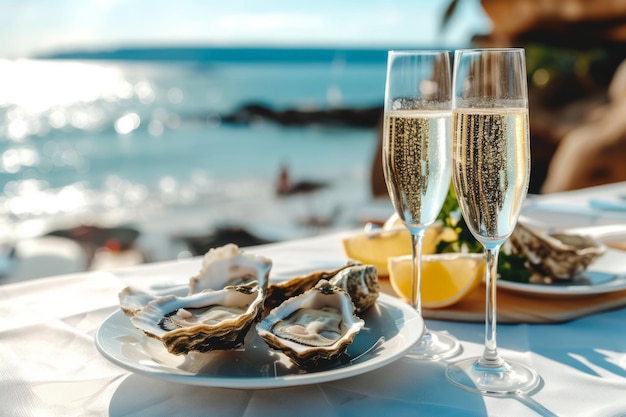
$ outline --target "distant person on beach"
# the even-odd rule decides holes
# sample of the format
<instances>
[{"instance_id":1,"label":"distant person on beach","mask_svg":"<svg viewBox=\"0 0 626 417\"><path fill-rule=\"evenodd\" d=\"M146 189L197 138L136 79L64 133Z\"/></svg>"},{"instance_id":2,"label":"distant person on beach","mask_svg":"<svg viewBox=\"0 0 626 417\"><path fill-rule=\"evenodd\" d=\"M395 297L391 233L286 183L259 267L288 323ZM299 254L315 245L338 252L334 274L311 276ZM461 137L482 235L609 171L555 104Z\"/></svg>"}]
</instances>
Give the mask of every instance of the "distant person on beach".
<instances>
[{"instance_id":1,"label":"distant person on beach","mask_svg":"<svg viewBox=\"0 0 626 417\"><path fill-rule=\"evenodd\" d=\"M277 194L281 195L289 193L291 186L289 175L287 167L283 165L280 170L278 182L276 190Z\"/></svg>"},{"instance_id":2,"label":"distant person on beach","mask_svg":"<svg viewBox=\"0 0 626 417\"><path fill-rule=\"evenodd\" d=\"M287 167L283 165L280 170L276 191L277 195L282 196L298 194L304 194L313 192L328 186L328 183L309 180L304 180L292 183Z\"/></svg>"}]
</instances>

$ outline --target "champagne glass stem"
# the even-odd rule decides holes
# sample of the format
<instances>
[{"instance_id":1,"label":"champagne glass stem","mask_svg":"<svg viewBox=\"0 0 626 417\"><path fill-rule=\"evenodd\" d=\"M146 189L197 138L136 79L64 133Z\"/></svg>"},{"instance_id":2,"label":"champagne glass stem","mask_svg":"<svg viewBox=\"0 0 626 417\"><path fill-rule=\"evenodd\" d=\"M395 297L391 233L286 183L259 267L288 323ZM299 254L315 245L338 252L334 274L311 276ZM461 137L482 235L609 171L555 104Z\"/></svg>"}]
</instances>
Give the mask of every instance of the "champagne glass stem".
<instances>
[{"instance_id":1,"label":"champagne glass stem","mask_svg":"<svg viewBox=\"0 0 626 417\"><path fill-rule=\"evenodd\" d=\"M459 343L454 337L444 333L432 332L424 325L424 332L419 342L407 355L426 360L438 360L454 356L460 352L461 348ZM422 315L421 286L422 278L422 249L423 239L426 230L426 226L416 227L409 226L412 242L411 286L410 304L421 317Z\"/></svg>"},{"instance_id":2,"label":"champagne glass stem","mask_svg":"<svg viewBox=\"0 0 626 417\"><path fill-rule=\"evenodd\" d=\"M424 228L419 228L416 230L411 230L412 248L411 281L411 304L420 316L422 315L421 298L421 273L422 249L423 239L425 232Z\"/></svg>"},{"instance_id":3,"label":"champagne glass stem","mask_svg":"<svg viewBox=\"0 0 626 417\"><path fill-rule=\"evenodd\" d=\"M485 248L485 257L486 265L485 272L486 284L485 329L485 348L482 356L479 362L480 366L489 367L502 367L503 361L499 356L497 350L496 330L497 326L496 314L497 308L497 296L496 285L498 260L500 245L494 245Z\"/></svg>"},{"instance_id":4,"label":"champagne glass stem","mask_svg":"<svg viewBox=\"0 0 626 417\"><path fill-rule=\"evenodd\" d=\"M424 226L419 228L411 228L412 252L411 277L411 297L410 301L411 305L416 311L421 318L422 316L421 288L422 276L422 253L423 239L425 232ZM421 340L422 344L427 345L433 343L433 336L428 329L426 325Z\"/></svg>"}]
</instances>

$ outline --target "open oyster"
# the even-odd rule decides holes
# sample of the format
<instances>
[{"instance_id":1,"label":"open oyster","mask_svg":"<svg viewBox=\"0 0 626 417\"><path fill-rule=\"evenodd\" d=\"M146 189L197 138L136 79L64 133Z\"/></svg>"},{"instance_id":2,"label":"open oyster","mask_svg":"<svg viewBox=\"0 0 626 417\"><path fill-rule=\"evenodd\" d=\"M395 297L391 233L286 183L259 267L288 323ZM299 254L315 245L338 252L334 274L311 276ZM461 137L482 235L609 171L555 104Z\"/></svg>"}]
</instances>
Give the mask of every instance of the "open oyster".
<instances>
[{"instance_id":1,"label":"open oyster","mask_svg":"<svg viewBox=\"0 0 626 417\"><path fill-rule=\"evenodd\" d=\"M351 261L345 265L333 270L325 271L319 271L303 276L293 278L285 281L269 284L265 305L268 310L279 305L286 300L291 297L299 295L314 287L318 282L325 280L341 288L349 294L356 308L356 312L359 313L365 310L375 302L380 292L377 269L371 265L365 265Z\"/></svg>"},{"instance_id":2,"label":"open oyster","mask_svg":"<svg viewBox=\"0 0 626 417\"><path fill-rule=\"evenodd\" d=\"M527 266L534 276L539 276L544 281L553 281L562 282L574 279L594 261L604 253L606 249L603 245L590 238L585 236L563 233L541 233L519 222L509 240L515 252L525 255L528 259Z\"/></svg>"},{"instance_id":3,"label":"open oyster","mask_svg":"<svg viewBox=\"0 0 626 417\"><path fill-rule=\"evenodd\" d=\"M218 290L230 285L238 285L257 280L262 288L267 288L269 273L272 266L272 261L264 256L248 253L243 251L236 245L231 243L217 248L212 248L204 255L201 268L197 275L190 278L189 285L189 294L198 293L206 289Z\"/></svg>"},{"instance_id":4,"label":"open oyster","mask_svg":"<svg viewBox=\"0 0 626 417\"><path fill-rule=\"evenodd\" d=\"M267 317L256 325L256 329L261 338L272 348L280 350L299 366L306 369L314 368L326 361L331 361L339 357L347 348L364 325L364 321L354 316L354 307L349 295L338 287L331 284L326 280L321 280L315 287L300 295L287 300L271 311Z\"/></svg>"},{"instance_id":5,"label":"open oyster","mask_svg":"<svg viewBox=\"0 0 626 417\"><path fill-rule=\"evenodd\" d=\"M183 354L193 351L205 352L215 350L233 349L242 345L245 337L251 326L259 320L263 310L264 291L254 283L237 286L231 286L215 291L210 290L187 296L179 297L172 295L160 297L152 300L146 306L135 313L131 318L133 325L150 336L161 340L169 352L175 354Z\"/></svg>"},{"instance_id":6,"label":"open oyster","mask_svg":"<svg viewBox=\"0 0 626 417\"><path fill-rule=\"evenodd\" d=\"M272 264L271 259L258 255L245 252L233 243L220 247L211 249L204 255L200 272L189 279L188 295L208 290L220 290L228 286L245 284L251 282L258 282L261 288L266 289ZM132 317L150 302L159 298L159 295L131 287L126 287L118 295L120 307L127 316Z\"/></svg>"},{"instance_id":7,"label":"open oyster","mask_svg":"<svg viewBox=\"0 0 626 417\"><path fill-rule=\"evenodd\" d=\"M160 297L155 294L152 294L133 287L125 287L118 295L119 303L122 310L128 317L132 317L140 311L150 302Z\"/></svg>"},{"instance_id":8,"label":"open oyster","mask_svg":"<svg viewBox=\"0 0 626 417\"><path fill-rule=\"evenodd\" d=\"M284 281L269 284L265 303L266 309L271 309L279 305L289 298L300 295L309 290L322 280L330 280L339 272L352 264L347 264L336 269L327 271L317 271L307 275L295 277Z\"/></svg>"}]
</instances>

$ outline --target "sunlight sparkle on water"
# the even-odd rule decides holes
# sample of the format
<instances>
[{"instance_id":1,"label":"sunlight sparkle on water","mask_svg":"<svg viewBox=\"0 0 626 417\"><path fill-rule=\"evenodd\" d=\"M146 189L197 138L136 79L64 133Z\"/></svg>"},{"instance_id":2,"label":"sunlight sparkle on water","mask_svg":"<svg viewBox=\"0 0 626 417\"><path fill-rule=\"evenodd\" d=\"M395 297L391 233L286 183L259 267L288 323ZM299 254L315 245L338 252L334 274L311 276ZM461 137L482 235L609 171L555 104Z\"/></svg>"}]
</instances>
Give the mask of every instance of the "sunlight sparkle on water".
<instances>
[{"instance_id":1,"label":"sunlight sparkle on water","mask_svg":"<svg viewBox=\"0 0 626 417\"><path fill-rule=\"evenodd\" d=\"M0 242L11 235L28 236L80 223L131 224L160 232L198 231L226 221L246 225L257 216L264 217L263 229L278 240L284 233L276 228L276 223L289 225L287 233L301 230L291 224L291 216L275 221L277 200L273 188L275 169L283 159L291 162L296 177L340 178L344 163L329 164L338 169L326 169L327 157L349 151L352 156L356 144L375 136L359 132L311 129L283 129L274 125L232 126L223 122L222 116L248 101L269 98L268 105L282 108L311 103L311 107L319 108L318 103L343 104L351 88L361 94L363 76L378 86L380 68L356 68L356 79L348 78L346 90L325 67L300 68L295 72L289 65L268 68L264 65L242 66L195 66L160 63L46 60L0 60L0 69L4 76L0 81L0 192ZM276 85L299 85L313 73L315 82L301 92L288 87L278 91ZM292 215L300 218L303 208L299 199L287 205ZM365 160L370 146L359 146L353 161ZM336 187L336 193L344 197L344 189ZM323 148L332 142L333 152ZM335 198L330 194L319 197L325 199Z\"/></svg>"},{"instance_id":2,"label":"sunlight sparkle on water","mask_svg":"<svg viewBox=\"0 0 626 417\"><path fill-rule=\"evenodd\" d=\"M9 173L16 173L23 167L29 167L37 165L39 161L39 156L36 150L28 147L25 147L16 149L14 148L6 150L1 157L1 171Z\"/></svg>"},{"instance_id":3,"label":"sunlight sparkle on water","mask_svg":"<svg viewBox=\"0 0 626 417\"><path fill-rule=\"evenodd\" d=\"M133 86L124 79L124 74L118 69L112 66L103 66L70 61L53 62L29 60L20 60L16 61L0 60L0 71L4 75L0 80L0 89L2 93L0 100L0 105L17 105L28 113L39 113L47 111L57 106L67 106L79 102L87 103L99 99L116 100L122 98L129 98L133 93Z\"/></svg>"},{"instance_id":4,"label":"sunlight sparkle on water","mask_svg":"<svg viewBox=\"0 0 626 417\"><path fill-rule=\"evenodd\" d=\"M136 113L132 112L125 115L116 120L114 126L116 131L120 134L127 134L138 128L141 122L140 116Z\"/></svg>"},{"instance_id":5,"label":"sunlight sparkle on water","mask_svg":"<svg viewBox=\"0 0 626 417\"><path fill-rule=\"evenodd\" d=\"M8 211L17 216L50 215L62 213L68 213L81 210L86 204L86 199L85 192L78 186L71 186L63 187L59 192L53 192L49 190L42 190L35 184L30 184L34 186L29 189L22 188L19 194L8 200ZM28 183L24 180L21 185Z\"/></svg>"},{"instance_id":6,"label":"sunlight sparkle on water","mask_svg":"<svg viewBox=\"0 0 626 417\"><path fill-rule=\"evenodd\" d=\"M13 61L0 59L0 72L4 75L0 80L0 136L16 142L22 142L32 136L44 136L55 130L74 129L90 131L101 131L112 126L121 134L128 134L140 125L139 115L131 111L125 115L111 121L111 109L115 109L120 103L126 101L149 105L155 100L156 92L149 81L143 80L129 81L126 74L117 66L71 61L19 60Z\"/></svg>"}]
</instances>

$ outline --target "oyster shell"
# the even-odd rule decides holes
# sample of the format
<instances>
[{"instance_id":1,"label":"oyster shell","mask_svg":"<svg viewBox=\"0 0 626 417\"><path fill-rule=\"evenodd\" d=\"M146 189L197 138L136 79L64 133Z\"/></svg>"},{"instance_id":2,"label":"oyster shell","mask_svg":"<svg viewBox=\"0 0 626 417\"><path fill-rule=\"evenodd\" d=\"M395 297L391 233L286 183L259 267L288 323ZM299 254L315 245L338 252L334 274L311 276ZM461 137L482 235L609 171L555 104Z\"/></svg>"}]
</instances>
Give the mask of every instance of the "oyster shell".
<instances>
[{"instance_id":1,"label":"oyster shell","mask_svg":"<svg viewBox=\"0 0 626 417\"><path fill-rule=\"evenodd\" d=\"M158 296L132 287L125 287L118 295L120 307L125 314L130 318L140 311L150 302L158 298Z\"/></svg>"},{"instance_id":2,"label":"oyster shell","mask_svg":"<svg viewBox=\"0 0 626 417\"><path fill-rule=\"evenodd\" d=\"M221 247L211 249L204 255L200 272L189 279L188 295L192 295L207 290L220 290L228 286L245 284L251 282L258 282L262 289L266 289L272 264L270 259L260 255L252 254L243 251L236 244L228 244ZM132 317L150 302L161 297L157 294L150 293L137 288L126 287L118 295L120 307L127 316Z\"/></svg>"},{"instance_id":3,"label":"oyster shell","mask_svg":"<svg viewBox=\"0 0 626 417\"><path fill-rule=\"evenodd\" d=\"M291 297L297 296L309 290L322 280L330 280L343 270L353 264L349 263L336 269L328 271L319 271L306 275L297 277L277 283L269 283L265 303L266 309L271 309L276 307Z\"/></svg>"},{"instance_id":4,"label":"oyster shell","mask_svg":"<svg viewBox=\"0 0 626 417\"><path fill-rule=\"evenodd\" d=\"M309 369L317 367L326 361L331 361L338 358L347 348L364 325L364 321L354 315L354 307L349 295L338 287L331 284L326 280L320 280L315 287L298 296L290 298L271 311L267 317L256 325L256 329L259 335L271 348L280 350L296 364L302 368Z\"/></svg>"},{"instance_id":5,"label":"oyster shell","mask_svg":"<svg viewBox=\"0 0 626 417\"><path fill-rule=\"evenodd\" d=\"M263 309L264 291L255 282L243 285L227 287L216 291L210 290L182 297L171 295L155 298L131 317L132 324L150 336L161 340L169 352L175 354L183 354L193 351L205 352L209 351L234 349L242 345L245 337L251 326L260 319Z\"/></svg>"},{"instance_id":6,"label":"oyster shell","mask_svg":"<svg viewBox=\"0 0 626 417\"><path fill-rule=\"evenodd\" d=\"M380 293L380 285L378 279L378 272L376 267L372 265L351 265L339 271L330 281L331 284L339 287L347 293L348 293L355 307L355 312L359 314L364 311L376 302Z\"/></svg>"},{"instance_id":7,"label":"oyster shell","mask_svg":"<svg viewBox=\"0 0 626 417\"><path fill-rule=\"evenodd\" d=\"M236 245L231 243L217 248L212 248L204 255L200 271L194 276L190 278L189 285L189 294L199 293L207 289L218 290L231 285L239 285L256 280L262 288L266 288L268 283L269 273L273 264L270 259L260 255L252 254L243 251Z\"/></svg>"},{"instance_id":8,"label":"oyster shell","mask_svg":"<svg viewBox=\"0 0 626 417\"><path fill-rule=\"evenodd\" d=\"M532 273L546 281L556 280L562 282L574 279L594 261L606 252L606 247L589 237L564 233L541 233L519 222L509 239L514 251L524 255L528 258L527 267Z\"/></svg>"}]
</instances>

